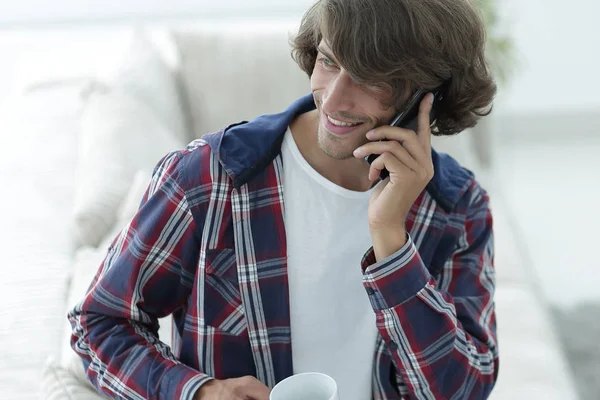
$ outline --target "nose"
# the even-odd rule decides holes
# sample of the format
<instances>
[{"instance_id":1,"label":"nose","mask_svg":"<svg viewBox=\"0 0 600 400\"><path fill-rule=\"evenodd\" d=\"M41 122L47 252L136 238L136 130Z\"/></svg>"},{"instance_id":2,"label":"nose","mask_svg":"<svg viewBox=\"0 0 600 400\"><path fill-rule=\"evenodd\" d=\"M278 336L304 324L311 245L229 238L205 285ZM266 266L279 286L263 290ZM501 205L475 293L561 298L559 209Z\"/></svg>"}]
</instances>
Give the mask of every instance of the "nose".
<instances>
[{"instance_id":1,"label":"nose","mask_svg":"<svg viewBox=\"0 0 600 400\"><path fill-rule=\"evenodd\" d=\"M329 114L335 114L335 112L352 110L353 106L354 97L352 93L356 85L350 76L346 71L341 71L329 85L323 98L323 102L322 106L324 111Z\"/></svg>"}]
</instances>

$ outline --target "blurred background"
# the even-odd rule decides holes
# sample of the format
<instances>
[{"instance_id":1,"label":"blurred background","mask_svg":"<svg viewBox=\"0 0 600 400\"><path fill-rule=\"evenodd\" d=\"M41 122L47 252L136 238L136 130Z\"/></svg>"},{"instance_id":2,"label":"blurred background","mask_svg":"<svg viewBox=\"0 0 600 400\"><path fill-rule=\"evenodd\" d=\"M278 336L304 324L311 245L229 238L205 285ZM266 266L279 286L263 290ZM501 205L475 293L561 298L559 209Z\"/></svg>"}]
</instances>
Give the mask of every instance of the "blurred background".
<instances>
[{"instance_id":1,"label":"blurred background","mask_svg":"<svg viewBox=\"0 0 600 400\"><path fill-rule=\"evenodd\" d=\"M313 0L101 0L25 0L0 3L0 236L0 388L0 398L80 398L76 389L55 394L69 385L81 384L81 374L69 360L64 313L83 292L74 282L84 286L101 260L103 239L130 216L123 209L140 198L129 190L137 180L147 182L144 174L163 153L226 123L282 109L304 89L291 65L286 47L287 38ZM597 76L600 54L599 2L592 0L476 0L488 28L488 55L500 88L493 112L476 127L456 137L437 141L438 149L449 152L475 173L492 196L497 229L498 311L501 369L496 398L600 399L600 262L595 250L598 238L600 187L600 80ZM128 145L144 142L147 147L132 160L124 155ZM152 148L146 141L165 146Z\"/></svg>"}]
</instances>

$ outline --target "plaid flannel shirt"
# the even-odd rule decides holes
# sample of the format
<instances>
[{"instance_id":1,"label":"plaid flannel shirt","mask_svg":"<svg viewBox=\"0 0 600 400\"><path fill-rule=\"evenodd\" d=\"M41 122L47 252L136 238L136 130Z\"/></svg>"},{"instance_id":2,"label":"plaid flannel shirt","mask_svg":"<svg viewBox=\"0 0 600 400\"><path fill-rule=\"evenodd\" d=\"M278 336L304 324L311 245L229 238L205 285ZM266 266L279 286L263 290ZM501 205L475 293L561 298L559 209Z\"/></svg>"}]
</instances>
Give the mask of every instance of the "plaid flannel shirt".
<instances>
[{"instance_id":1,"label":"plaid flannel shirt","mask_svg":"<svg viewBox=\"0 0 600 400\"><path fill-rule=\"evenodd\" d=\"M195 392L209 380L253 375L270 387L293 373L286 256L281 149L284 132L294 117L315 107L310 95L296 101L285 112L242 123L192 142L186 149L168 154L158 163L137 214L113 242L85 298L68 314L73 328L71 344L82 359L88 378L98 390L111 397L127 399L192 399ZM375 312L378 334L372 372L372 399L486 399L497 378L498 362L493 294L494 286L492 223L487 195L470 174L448 156L431 151L436 175L414 204L406 223L409 239L403 249L377 263L371 247L354 267L363 269L363 286ZM173 314L173 348L158 340L158 319Z\"/></svg>"}]
</instances>

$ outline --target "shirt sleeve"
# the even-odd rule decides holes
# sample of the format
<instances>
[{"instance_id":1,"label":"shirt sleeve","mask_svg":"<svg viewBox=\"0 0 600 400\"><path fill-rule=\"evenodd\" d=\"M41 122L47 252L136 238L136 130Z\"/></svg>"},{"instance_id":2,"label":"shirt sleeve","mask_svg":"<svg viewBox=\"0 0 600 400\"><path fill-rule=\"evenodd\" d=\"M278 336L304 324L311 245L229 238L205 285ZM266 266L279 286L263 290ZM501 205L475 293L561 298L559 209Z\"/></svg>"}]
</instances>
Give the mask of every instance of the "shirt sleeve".
<instances>
[{"instance_id":1,"label":"shirt sleeve","mask_svg":"<svg viewBox=\"0 0 600 400\"><path fill-rule=\"evenodd\" d=\"M117 399L192 399L199 387L212 378L179 362L168 347L158 339L158 319L166 316L185 305L192 291L199 252L199 241L195 233L195 223L179 179L181 153L174 152L164 157L155 168L148 188L136 215L113 242L85 297L69 314L72 330L71 344L76 353L82 358L87 377L101 393Z\"/></svg>"},{"instance_id":2,"label":"shirt sleeve","mask_svg":"<svg viewBox=\"0 0 600 400\"><path fill-rule=\"evenodd\" d=\"M396 373L396 385L403 398L422 399L458 398L463 399L483 399L488 397L496 381L498 370L498 357L496 337L496 324L493 297L495 282L493 266L493 249L492 219L488 204L489 200L484 191L474 184L463 233L453 254L447 261L437 283L430 275L410 237L404 247L386 259L376 262L372 248L363 259L363 283L376 315L377 327L391 355Z\"/></svg>"}]
</instances>

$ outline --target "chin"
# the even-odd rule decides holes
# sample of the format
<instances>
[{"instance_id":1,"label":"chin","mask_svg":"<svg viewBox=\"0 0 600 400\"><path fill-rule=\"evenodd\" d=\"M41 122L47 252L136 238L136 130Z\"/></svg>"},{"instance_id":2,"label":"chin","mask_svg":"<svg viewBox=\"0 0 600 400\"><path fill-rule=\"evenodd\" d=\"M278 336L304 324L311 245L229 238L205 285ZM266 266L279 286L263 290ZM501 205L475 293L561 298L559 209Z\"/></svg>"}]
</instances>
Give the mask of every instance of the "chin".
<instances>
[{"instance_id":1,"label":"chin","mask_svg":"<svg viewBox=\"0 0 600 400\"><path fill-rule=\"evenodd\" d=\"M366 138L362 141L358 140L355 135L349 135L346 137L341 137L330 132L321 125L320 124L318 135L318 144L320 149L328 156L337 160L345 160L354 158L353 151L363 144L369 142Z\"/></svg>"}]
</instances>

